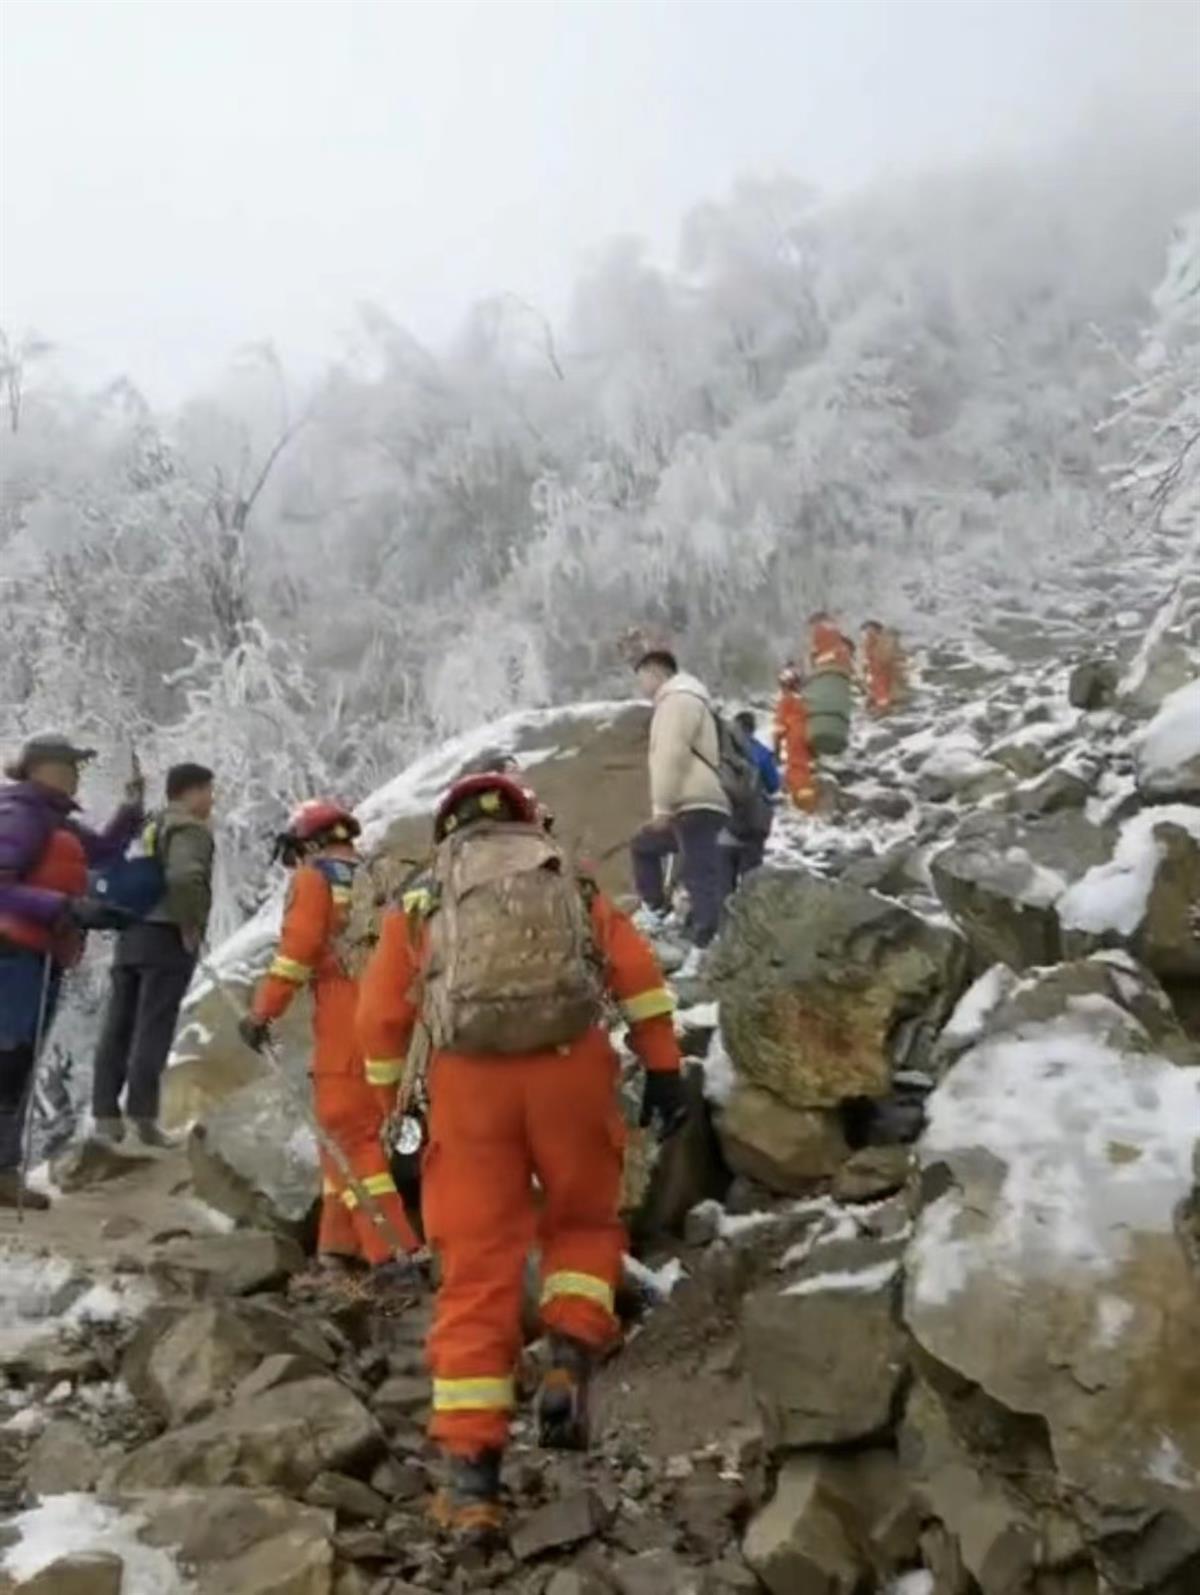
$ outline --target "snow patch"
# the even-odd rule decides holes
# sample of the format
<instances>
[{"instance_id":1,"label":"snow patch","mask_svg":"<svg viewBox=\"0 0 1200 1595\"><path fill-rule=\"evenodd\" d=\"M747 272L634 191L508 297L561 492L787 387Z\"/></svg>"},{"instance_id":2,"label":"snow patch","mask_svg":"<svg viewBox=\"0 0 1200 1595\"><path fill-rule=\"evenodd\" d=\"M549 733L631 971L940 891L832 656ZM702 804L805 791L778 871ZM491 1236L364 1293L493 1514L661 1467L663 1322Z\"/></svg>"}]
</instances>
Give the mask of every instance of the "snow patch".
<instances>
[{"instance_id":1,"label":"snow patch","mask_svg":"<svg viewBox=\"0 0 1200 1595\"><path fill-rule=\"evenodd\" d=\"M899 1259L890 1259L860 1270L844 1270L821 1273L784 1288L781 1294L788 1296L803 1296L830 1291L866 1292L881 1289L892 1281L900 1271Z\"/></svg>"},{"instance_id":2,"label":"snow patch","mask_svg":"<svg viewBox=\"0 0 1200 1595\"><path fill-rule=\"evenodd\" d=\"M729 1102L736 1084L735 1068L725 1048L719 1030L713 1034L701 1064L704 1078L703 1093L707 1101L717 1107L725 1106Z\"/></svg>"},{"instance_id":3,"label":"snow patch","mask_svg":"<svg viewBox=\"0 0 1200 1595\"><path fill-rule=\"evenodd\" d=\"M978 1156L982 1167L996 1165L998 1189L988 1229L969 1223L960 1192L952 1188L923 1212L910 1254L912 1287L922 1304L944 1303L976 1273L1022 1281L1082 1270L1102 1278L1116 1273L1137 1232L1168 1232L1176 1204L1190 1190L1192 1149L1200 1131L1200 1070L1180 1067L1154 1055L1126 1052L1083 1029L1077 1014L1039 1026L1023 1035L983 1041L961 1059L928 1101L928 1125L918 1147L923 1163Z\"/></svg>"},{"instance_id":4,"label":"snow patch","mask_svg":"<svg viewBox=\"0 0 1200 1595\"><path fill-rule=\"evenodd\" d=\"M1193 759L1200 758L1200 677L1168 695L1152 720L1142 733L1137 744L1139 769L1143 777L1153 782L1172 775Z\"/></svg>"},{"instance_id":5,"label":"snow patch","mask_svg":"<svg viewBox=\"0 0 1200 1595\"><path fill-rule=\"evenodd\" d=\"M1063 893L1056 907L1062 926L1099 934L1110 932L1128 936L1133 934L1144 919L1150 894L1163 853L1163 844L1153 835L1157 826L1165 824L1179 825L1200 842L1200 810L1184 803L1146 808L1124 823L1111 861L1093 867Z\"/></svg>"},{"instance_id":6,"label":"snow patch","mask_svg":"<svg viewBox=\"0 0 1200 1595\"><path fill-rule=\"evenodd\" d=\"M137 1538L137 1531L146 1524L143 1516L122 1513L84 1494L62 1494L48 1497L32 1510L17 1515L9 1525L20 1537L4 1554L0 1567L19 1581L29 1579L61 1557L82 1552L108 1552L119 1556L124 1564L123 1595L189 1595L196 1586L182 1574L176 1558L166 1550L144 1546Z\"/></svg>"},{"instance_id":7,"label":"snow patch","mask_svg":"<svg viewBox=\"0 0 1200 1595\"><path fill-rule=\"evenodd\" d=\"M935 1575L927 1569L918 1569L904 1573L887 1585L885 1595L935 1595Z\"/></svg>"},{"instance_id":8,"label":"snow patch","mask_svg":"<svg viewBox=\"0 0 1200 1595\"><path fill-rule=\"evenodd\" d=\"M943 1039L956 1043L969 1042L981 1034L987 1019L997 1006L1010 994L1014 980L1013 971L1003 964L995 964L979 976L961 997L941 1033Z\"/></svg>"},{"instance_id":9,"label":"snow patch","mask_svg":"<svg viewBox=\"0 0 1200 1595\"><path fill-rule=\"evenodd\" d=\"M654 1269L627 1253L622 1260L625 1274L637 1283L642 1290L662 1300L668 1299L678 1284L688 1277L686 1269L678 1257L670 1257L659 1269Z\"/></svg>"}]
</instances>

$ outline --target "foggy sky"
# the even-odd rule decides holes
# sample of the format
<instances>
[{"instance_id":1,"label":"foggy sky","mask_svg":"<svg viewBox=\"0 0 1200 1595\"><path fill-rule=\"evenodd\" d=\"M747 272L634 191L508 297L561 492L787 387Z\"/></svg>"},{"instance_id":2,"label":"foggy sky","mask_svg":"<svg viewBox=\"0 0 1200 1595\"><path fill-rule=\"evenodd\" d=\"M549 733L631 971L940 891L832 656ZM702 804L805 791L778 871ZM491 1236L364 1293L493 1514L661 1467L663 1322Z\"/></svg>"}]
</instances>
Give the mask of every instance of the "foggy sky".
<instances>
[{"instance_id":1,"label":"foggy sky","mask_svg":"<svg viewBox=\"0 0 1200 1595\"><path fill-rule=\"evenodd\" d=\"M508 288L559 312L584 254L617 233L638 233L669 259L682 214L700 199L720 197L737 175L788 170L836 192L877 174L1060 139L1087 115L1194 95L1198 8L1187 0L558 0L474 4L355 0L0 0L0 320L11 332L33 327L62 345L67 370L91 381L127 372L157 400L171 400L217 373L237 345L270 336L302 371L333 351L358 299L374 299L428 340L446 337L475 298Z\"/></svg>"}]
</instances>

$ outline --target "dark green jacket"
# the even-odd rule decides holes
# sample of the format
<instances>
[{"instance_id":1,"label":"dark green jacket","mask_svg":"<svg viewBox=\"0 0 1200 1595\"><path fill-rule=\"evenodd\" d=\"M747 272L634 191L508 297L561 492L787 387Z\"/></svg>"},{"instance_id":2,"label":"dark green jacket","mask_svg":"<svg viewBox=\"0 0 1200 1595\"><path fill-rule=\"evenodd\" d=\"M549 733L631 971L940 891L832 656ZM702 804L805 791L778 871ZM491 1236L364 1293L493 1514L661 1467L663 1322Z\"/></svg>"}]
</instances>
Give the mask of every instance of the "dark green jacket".
<instances>
[{"instance_id":1,"label":"dark green jacket","mask_svg":"<svg viewBox=\"0 0 1200 1595\"><path fill-rule=\"evenodd\" d=\"M214 838L209 823L197 819L179 807L169 804L151 823L155 834L147 837L148 849L154 851L162 863L166 881L166 892L162 901L147 918L152 923L168 923L202 938L206 930L212 904L212 881L214 857Z\"/></svg>"}]
</instances>

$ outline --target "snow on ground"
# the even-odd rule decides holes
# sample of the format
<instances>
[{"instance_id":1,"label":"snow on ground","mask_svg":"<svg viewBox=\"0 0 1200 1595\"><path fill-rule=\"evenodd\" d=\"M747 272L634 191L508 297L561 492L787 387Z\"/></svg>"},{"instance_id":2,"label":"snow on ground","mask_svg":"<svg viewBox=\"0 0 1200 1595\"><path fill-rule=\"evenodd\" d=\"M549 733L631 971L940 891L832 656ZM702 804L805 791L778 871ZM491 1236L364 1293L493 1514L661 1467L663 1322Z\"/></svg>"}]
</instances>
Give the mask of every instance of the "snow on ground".
<instances>
[{"instance_id":1,"label":"snow on ground","mask_svg":"<svg viewBox=\"0 0 1200 1595\"><path fill-rule=\"evenodd\" d=\"M784 1288L780 1294L787 1296L801 1296L829 1292L867 1292L879 1289L892 1281L899 1274L900 1264L899 1259L889 1259L859 1270L840 1270L817 1274Z\"/></svg>"},{"instance_id":2,"label":"snow on ground","mask_svg":"<svg viewBox=\"0 0 1200 1595\"><path fill-rule=\"evenodd\" d=\"M733 1092L736 1081L734 1065L726 1050L719 1029L712 1036L707 1050L701 1062L704 1076L703 1092L706 1100L716 1108L727 1104Z\"/></svg>"},{"instance_id":3,"label":"snow on ground","mask_svg":"<svg viewBox=\"0 0 1200 1595\"><path fill-rule=\"evenodd\" d=\"M1092 868L1062 894L1057 903L1058 917L1065 927L1096 933L1112 932L1131 936L1142 922L1163 851L1163 844L1154 837L1155 827L1164 824L1178 825L1200 841L1200 809L1184 804L1154 806L1140 811L1124 823L1111 861Z\"/></svg>"},{"instance_id":4,"label":"snow on ground","mask_svg":"<svg viewBox=\"0 0 1200 1595\"><path fill-rule=\"evenodd\" d=\"M35 1256L12 1248L0 1253L0 1363L37 1341L61 1335L85 1337L94 1327L139 1318L155 1297L144 1282L132 1276L114 1274L99 1278L83 1274L75 1264L53 1255Z\"/></svg>"},{"instance_id":5,"label":"snow on ground","mask_svg":"<svg viewBox=\"0 0 1200 1595\"><path fill-rule=\"evenodd\" d=\"M137 1538L137 1532L146 1522L142 1517L117 1511L84 1494L51 1495L32 1509L16 1516L7 1526L20 1537L0 1557L0 1568L19 1581L27 1580L61 1557L83 1552L108 1552L119 1556L125 1564L121 1595L188 1595L196 1586L183 1575L174 1556L165 1550L144 1546Z\"/></svg>"},{"instance_id":6,"label":"snow on ground","mask_svg":"<svg viewBox=\"0 0 1200 1595\"><path fill-rule=\"evenodd\" d=\"M1200 677L1170 694L1139 738L1137 749L1139 769L1144 778L1152 783L1172 774L1193 759L1200 757Z\"/></svg>"},{"instance_id":7,"label":"snow on ground","mask_svg":"<svg viewBox=\"0 0 1200 1595\"><path fill-rule=\"evenodd\" d=\"M1200 1131L1200 1070L1179 1067L1158 1056L1122 1051L1088 1031L1078 1012L1014 1037L983 1041L962 1058L927 1102L928 1123L918 1149L924 1164L983 1156L1002 1171L991 1226L981 1230L970 1224L961 1190L954 1187L923 1212L909 1256L912 1287L925 1304L945 1302L976 1273L1025 1283L1039 1275L1053 1279L1080 1268L1103 1278L1118 1269L1136 1232L1170 1230L1175 1206L1190 1189L1192 1151Z\"/></svg>"},{"instance_id":8,"label":"snow on ground","mask_svg":"<svg viewBox=\"0 0 1200 1595\"><path fill-rule=\"evenodd\" d=\"M997 1006L1010 994L1014 981L1014 972L1005 965L995 964L977 978L960 999L941 1033L941 1040L957 1044L974 1040L982 1031L987 1019Z\"/></svg>"}]
</instances>

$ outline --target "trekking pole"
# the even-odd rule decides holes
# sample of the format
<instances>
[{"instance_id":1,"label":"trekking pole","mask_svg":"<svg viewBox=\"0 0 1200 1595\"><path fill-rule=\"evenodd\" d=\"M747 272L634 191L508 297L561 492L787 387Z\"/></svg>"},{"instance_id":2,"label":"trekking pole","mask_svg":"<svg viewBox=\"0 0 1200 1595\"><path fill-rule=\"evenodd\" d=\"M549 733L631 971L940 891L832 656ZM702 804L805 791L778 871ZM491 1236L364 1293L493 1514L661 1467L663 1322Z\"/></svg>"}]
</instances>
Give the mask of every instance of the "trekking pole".
<instances>
[{"instance_id":1,"label":"trekking pole","mask_svg":"<svg viewBox=\"0 0 1200 1595\"><path fill-rule=\"evenodd\" d=\"M351 1191L378 1232L398 1259L409 1259L409 1250L381 1205L355 1173L341 1145L314 1119L314 1128L318 1144L334 1163L347 1188ZM197 961L199 969L210 979L230 1012L238 1022L247 1016L209 959L201 953ZM300 1105L299 1093L293 1094L293 1085L274 1041L269 1036L264 1043L264 1051L295 1107ZM306 1102L302 1108L307 1117L308 1109Z\"/></svg>"},{"instance_id":2,"label":"trekking pole","mask_svg":"<svg viewBox=\"0 0 1200 1595\"><path fill-rule=\"evenodd\" d=\"M23 1112L21 1157L18 1172L17 1208L18 1223L24 1224L25 1183L32 1156L33 1128L33 1110L35 1098L37 1072L45 1038L53 964L51 956L48 951L43 957L43 966L30 1072L26 1087L21 1099Z\"/></svg>"}]
</instances>

